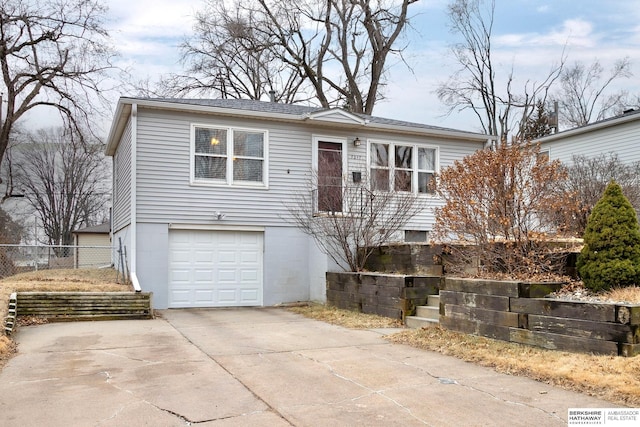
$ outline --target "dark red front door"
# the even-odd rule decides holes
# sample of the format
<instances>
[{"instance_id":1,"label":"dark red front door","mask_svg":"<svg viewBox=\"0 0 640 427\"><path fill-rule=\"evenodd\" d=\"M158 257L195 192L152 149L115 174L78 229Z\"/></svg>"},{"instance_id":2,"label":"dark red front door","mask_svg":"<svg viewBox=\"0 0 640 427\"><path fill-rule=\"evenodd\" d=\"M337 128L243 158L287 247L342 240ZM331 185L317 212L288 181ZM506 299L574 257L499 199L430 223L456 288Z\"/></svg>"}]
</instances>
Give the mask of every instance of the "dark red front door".
<instances>
[{"instance_id":1,"label":"dark red front door","mask_svg":"<svg viewBox=\"0 0 640 427\"><path fill-rule=\"evenodd\" d=\"M325 212L342 212L343 201L342 186L342 144L329 142L319 142L318 147L318 211Z\"/></svg>"}]
</instances>

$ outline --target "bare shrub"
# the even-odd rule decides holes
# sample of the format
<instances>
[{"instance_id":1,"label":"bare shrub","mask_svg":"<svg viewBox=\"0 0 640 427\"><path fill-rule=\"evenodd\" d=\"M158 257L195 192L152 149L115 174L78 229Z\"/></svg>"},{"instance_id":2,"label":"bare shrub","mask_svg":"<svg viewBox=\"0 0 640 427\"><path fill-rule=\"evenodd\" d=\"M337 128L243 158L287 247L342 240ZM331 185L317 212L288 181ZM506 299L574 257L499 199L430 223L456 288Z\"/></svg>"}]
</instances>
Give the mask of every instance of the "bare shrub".
<instances>
[{"instance_id":1,"label":"bare shrub","mask_svg":"<svg viewBox=\"0 0 640 427\"><path fill-rule=\"evenodd\" d=\"M421 196L410 191L371 191L364 184L352 183L338 174L332 181L324 177L318 180L317 173L305 190L294 196L293 201L286 205L293 223L299 227L304 233L313 237L322 251L346 271L362 271L368 258L377 246L390 242L406 223L424 208L424 200ZM396 187L406 187L396 181Z\"/></svg>"},{"instance_id":2,"label":"bare shrub","mask_svg":"<svg viewBox=\"0 0 640 427\"><path fill-rule=\"evenodd\" d=\"M543 274L556 271L566 258L566 249L559 242L561 237L566 237L568 218L560 218L557 213L566 211L559 208L573 204L573 196L557 184L565 179L567 173L557 161L548 162L538 157L539 147L529 144L511 145L501 144L494 150L479 151L443 170L439 178L438 193L446 203L437 210L434 239L446 245L448 259L452 260L454 265L475 265L480 273L502 273L514 276Z\"/></svg>"}]
</instances>

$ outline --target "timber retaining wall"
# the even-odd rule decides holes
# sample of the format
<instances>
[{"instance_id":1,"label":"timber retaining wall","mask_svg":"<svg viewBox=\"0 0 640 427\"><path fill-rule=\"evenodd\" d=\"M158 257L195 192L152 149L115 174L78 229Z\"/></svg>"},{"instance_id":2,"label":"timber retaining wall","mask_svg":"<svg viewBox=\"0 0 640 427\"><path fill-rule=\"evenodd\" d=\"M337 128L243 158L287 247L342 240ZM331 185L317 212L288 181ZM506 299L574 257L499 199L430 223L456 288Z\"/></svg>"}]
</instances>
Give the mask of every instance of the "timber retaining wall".
<instances>
[{"instance_id":1,"label":"timber retaining wall","mask_svg":"<svg viewBox=\"0 0 640 427\"><path fill-rule=\"evenodd\" d=\"M17 316L35 316L45 318L51 321L103 320L130 319L145 319L154 317L151 302L151 293L133 292L17 292Z\"/></svg>"},{"instance_id":2,"label":"timber retaining wall","mask_svg":"<svg viewBox=\"0 0 640 427\"><path fill-rule=\"evenodd\" d=\"M437 295L441 282L441 276L417 276L397 274L369 273L328 272L326 276L327 296L327 302L338 308L353 310L364 313L374 314L402 320L414 312L416 306L426 304L428 295Z\"/></svg>"},{"instance_id":3,"label":"timber retaining wall","mask_svg":"<svg viewBox=\"0 0 640 427\"><path fill-rule=\"evenodd\" d=\"M570 301L543 297L560 288L563 284L531 283L445 277L440 292L440 324L448 329L518 343L551 349L612 355L633 356L640 354L640 305Z\"/></svg>"}]
</instances>

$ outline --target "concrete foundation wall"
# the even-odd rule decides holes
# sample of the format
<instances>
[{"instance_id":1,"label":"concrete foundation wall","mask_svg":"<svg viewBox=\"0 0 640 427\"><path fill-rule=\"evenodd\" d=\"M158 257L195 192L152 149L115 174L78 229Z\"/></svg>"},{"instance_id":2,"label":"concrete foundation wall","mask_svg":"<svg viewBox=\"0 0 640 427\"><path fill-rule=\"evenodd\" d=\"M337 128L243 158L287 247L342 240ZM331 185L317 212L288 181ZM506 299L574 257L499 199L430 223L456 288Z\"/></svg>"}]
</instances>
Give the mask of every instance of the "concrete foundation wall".
<instances>
[{"instance_id":1,"label":"concrete foundation wall","mask_svg":"<svg viewBox=\"0 0 640 427\"><path fill-rule=\"evenodd\" d=\"M263 304L269 306L285 303L314 300L325 302L325 274L327 266L327 257L318 250L312 238L304 234L294 227L266 227L264 233ZM162 309L168 308L168 299L169 279L168 275L169 233L169 224L155 223L137 223L137 248L136 271L142 290L146 292L153 292L153 308Z\"/></svg>"}]
</instances>

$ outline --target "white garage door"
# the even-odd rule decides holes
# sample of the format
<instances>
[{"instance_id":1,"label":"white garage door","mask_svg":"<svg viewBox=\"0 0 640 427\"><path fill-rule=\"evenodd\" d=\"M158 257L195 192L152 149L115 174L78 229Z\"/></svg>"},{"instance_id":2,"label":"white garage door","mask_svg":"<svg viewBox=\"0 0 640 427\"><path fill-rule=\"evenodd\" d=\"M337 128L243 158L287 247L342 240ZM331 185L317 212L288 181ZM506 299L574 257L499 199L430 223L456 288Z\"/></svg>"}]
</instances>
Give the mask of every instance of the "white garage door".
<instances>
[{"instance_id":1,"label":"white garage door","mask_svg":"<svg viewBox=\"0 0 640 427\"><path fill-rule=\"evenodd\" d=\"M187 230L171 230L169 234L169 308L188 307L262 306L263 248L263 232L253 232Z\"/></svg>"}]
</instances>

